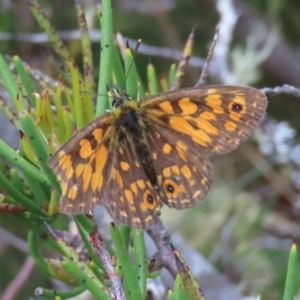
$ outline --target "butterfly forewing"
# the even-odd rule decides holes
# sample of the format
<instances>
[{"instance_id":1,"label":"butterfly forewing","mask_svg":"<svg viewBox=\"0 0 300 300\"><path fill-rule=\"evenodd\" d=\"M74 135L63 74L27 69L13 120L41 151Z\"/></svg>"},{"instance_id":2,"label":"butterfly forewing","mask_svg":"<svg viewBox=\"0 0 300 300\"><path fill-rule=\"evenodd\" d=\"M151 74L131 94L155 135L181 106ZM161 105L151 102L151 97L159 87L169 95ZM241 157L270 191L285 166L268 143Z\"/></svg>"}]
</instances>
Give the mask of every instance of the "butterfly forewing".
<instances>
[{"instance_id":1,"label":"butterfly forewing","mask_svg":"<svg viewBox=\"0 0 300 300\"><path fill-rule=\"evenodd\" d=\"M201 146L202 151L211 154L223 154L233 150L252 133L265 112L267 101L266 96L258 90L246 87L226 86L214 86L197 89L183 89L149 97L142 102L141 106L153 113L153 115L170 129L185 135L189 137L191 143L195 143ZM158 114L159 110L163 114Z\"/></svg>"},{"instance_id":2,"label":"butterfly forewing","mask_svg":"<svg viewBox=\"0 0 300 300\"><path fill-rule=\"evenodd\" d=\"M91 209L103 198L107 186L106 182L110 179L107 175L111 173L112 166L112 158L110 154L113 141L111 139L114 134L115 129L110 115L105 115L96 119L76 134L52 156L48 163L57 177L62 189L62 193L60 210L63 212L77 214L82 213L86 213Z\"/></svg>"}]
</instances>

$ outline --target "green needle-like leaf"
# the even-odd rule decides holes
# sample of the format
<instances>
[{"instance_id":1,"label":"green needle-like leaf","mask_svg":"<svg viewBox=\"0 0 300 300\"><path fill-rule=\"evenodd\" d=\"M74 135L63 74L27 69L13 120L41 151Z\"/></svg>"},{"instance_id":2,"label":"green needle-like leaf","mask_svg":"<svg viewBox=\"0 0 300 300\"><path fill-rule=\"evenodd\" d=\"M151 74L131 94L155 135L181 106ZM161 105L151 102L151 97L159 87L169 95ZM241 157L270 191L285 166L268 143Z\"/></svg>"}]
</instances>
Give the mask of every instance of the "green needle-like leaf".
<instances>
[{"instance_id":1,"label":"green needle-like leaf","mask_svg":"<svg viewBox=\"0 0 300 300\"><path fill-rule=\"evenodd\" d=\"M102 30L101 47L101 51L100 70L98 88L98 95L96 110L96 116L99 116L105 113L108 106L107 89L107 85L110 85L111 80L112 68L111 57L112 51L111 51L113 40L112 38L113 34L112 11L111 4L111 0L102 0L102 8L100 14L100 23Z\"/></svg>"},{"instance_id":2,"label":"green needle-like leaf","mask_svg":"<svg viewBox=\"0 0 300 300\"><path fill-rule=\"evenodd\" d=\"M289 257L287 274L284 295L283 300L293 300L295 295L295 283L297 268L297 264L298 256L296 243L294 242L291 248Z\"/></svg>"}]
</instances>

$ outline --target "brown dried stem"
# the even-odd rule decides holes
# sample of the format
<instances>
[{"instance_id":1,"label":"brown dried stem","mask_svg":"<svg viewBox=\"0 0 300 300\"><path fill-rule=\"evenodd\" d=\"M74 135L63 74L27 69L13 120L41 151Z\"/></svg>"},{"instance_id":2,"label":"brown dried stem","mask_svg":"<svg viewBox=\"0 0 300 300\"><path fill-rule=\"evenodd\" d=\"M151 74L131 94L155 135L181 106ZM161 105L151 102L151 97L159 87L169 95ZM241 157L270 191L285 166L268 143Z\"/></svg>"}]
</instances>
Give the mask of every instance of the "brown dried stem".
<instances>
[{"instance_id":1,"label":"brown dried stem","mask_svg":"<svg viewBox=\"0 0 300 300\"><path fill-rule=\"evenodd\" d=\"M90 239L94 249L95 254L100 258L107 272L109 278L112 284L112 287L114 295L116 300L125 300L125 296L122 284L121 278L116 274L114 265L113 264L112 259L98 231L97 230L90 234Z\"/></svg>"},{"instance_id":2,"label":"brown dried stem","mask_svg":"<svg viewBox=\"0 0 300 300\"><path fill-rule=\"evenodd\" d=\"M170 234L164 227L160 219L159 219L157 223L149 230L147 230L147 232L153 240L156 245L158 252L155 256L155 259L165 267L171 274L174 278L175 278L178 272L177 269L175 261L174 254L170 246L171 239Z\"/></svg>"}]
</instances>

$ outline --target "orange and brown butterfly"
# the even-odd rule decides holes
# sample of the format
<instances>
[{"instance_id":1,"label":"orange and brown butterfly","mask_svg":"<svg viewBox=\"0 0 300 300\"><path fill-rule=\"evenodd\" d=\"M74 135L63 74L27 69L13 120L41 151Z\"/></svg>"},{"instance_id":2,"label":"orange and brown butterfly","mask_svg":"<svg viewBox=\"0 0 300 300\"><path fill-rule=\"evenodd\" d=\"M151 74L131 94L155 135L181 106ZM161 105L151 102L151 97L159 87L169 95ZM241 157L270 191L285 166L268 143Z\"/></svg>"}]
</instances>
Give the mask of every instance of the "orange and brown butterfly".
<instances>
[{"instance_id":1,"label":"orange and brown butterfly","mask_svg":"<svg viewBox=\"0 0 300 300\"><path fill-rule=\"evenodd\" d=\"M53 155L49 162L61 185L62 193L60 210L64 213L77 214L86 213L100 203L105 203L113 217L119 222L135 228L148 229L156 222L163 204L180 210L196 206L204 199L210 188L213 176L209 155L216 154L224 154L233 150L252 133L264 114L267 104L266 96L257 89L247 87L229 86L213 86L207 87L183 89L152 95L140 101L132 101L128 95L114 93L113 110L97 118L77 133Z\"/></svg>"}]
</instances>

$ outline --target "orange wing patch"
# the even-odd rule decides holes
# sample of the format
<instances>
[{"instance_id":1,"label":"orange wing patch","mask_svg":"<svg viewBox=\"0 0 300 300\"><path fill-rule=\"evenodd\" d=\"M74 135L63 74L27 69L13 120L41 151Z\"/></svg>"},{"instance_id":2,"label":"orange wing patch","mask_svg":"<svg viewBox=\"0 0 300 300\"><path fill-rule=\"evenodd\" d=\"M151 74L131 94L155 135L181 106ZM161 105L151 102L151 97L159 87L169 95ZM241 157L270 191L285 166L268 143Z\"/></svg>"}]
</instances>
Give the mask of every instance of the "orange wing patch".
<instances>
[{"instance_id":1,"label":"orange wing patch","mask_svg":"<svg viewBox=\"0 0 300 300\"><path fill-rule=\"evenodd\" d=\"M221 106L223 102L222 99L222 94L218 93L216 89L209 89L207 93L209 95L205 98L206 104L206 105L212 108L214 114L224 114L225 112L223 108Z\"/></svg>"},{"instance_id":2,"label":"orange wing patch","mask_svg":"<svg viewBox=\"0 0 300 300\"><path fill-rule=\"evenodd\" d=\"M196 113L198 109L198 106L194 103L190 101L190 98L183 98L177 102L182 111L182 114L185 115L190 115Z\"/></svg>"}]
</instances>

